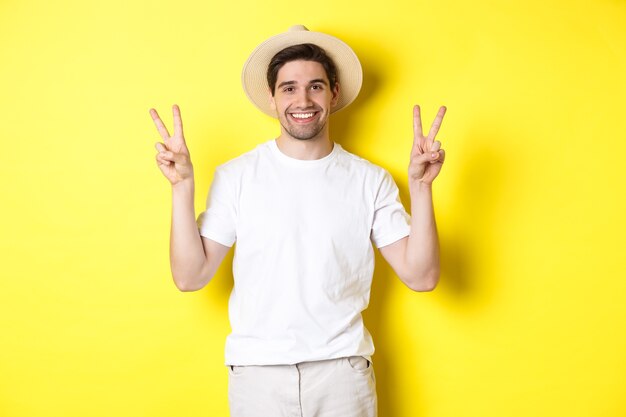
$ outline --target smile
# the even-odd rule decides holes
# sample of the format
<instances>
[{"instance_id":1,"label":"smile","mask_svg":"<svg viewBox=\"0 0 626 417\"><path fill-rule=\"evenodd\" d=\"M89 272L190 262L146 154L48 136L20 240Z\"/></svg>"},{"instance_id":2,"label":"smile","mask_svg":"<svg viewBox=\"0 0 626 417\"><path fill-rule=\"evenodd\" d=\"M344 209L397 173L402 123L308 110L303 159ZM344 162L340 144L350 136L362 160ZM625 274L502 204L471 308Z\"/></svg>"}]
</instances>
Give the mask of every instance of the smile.
<instances>
[{"instance_id":1,"label":"smile","mask_svg":"<svg viewBox=\"0 0 626 417\"><path fill-rule=\"evenodd\" d=\"M290 113L290 116L294 119L295 119L299 122L305 122L309 121L314 118L317 114L319 112L309 112L307 113Z\"/></svg>"}]
</instances>

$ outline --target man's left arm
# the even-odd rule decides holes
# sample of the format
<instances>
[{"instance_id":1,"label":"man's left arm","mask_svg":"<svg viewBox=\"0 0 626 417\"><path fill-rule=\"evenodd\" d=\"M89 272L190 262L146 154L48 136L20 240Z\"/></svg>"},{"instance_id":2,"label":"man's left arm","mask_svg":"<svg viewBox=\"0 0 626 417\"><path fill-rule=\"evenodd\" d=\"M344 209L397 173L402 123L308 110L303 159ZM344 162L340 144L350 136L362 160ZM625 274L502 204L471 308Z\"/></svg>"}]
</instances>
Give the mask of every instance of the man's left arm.
<instances>
[{"instance_id":1,"label":"man's left arm","mask_svg":"<svg viewBox=\"0 0 626 417\"><path fill-rule=\"evenodd\" d=\"M446 107L441 107L426 138L422 132L420 110L419 106L415 106L413 115L414 123L414 138L408 173L408 178L411 206L411 224L409 236L399 240L391 244L380 248L381 254L391 266L399 277L407 286L415 291L430 291L435 288L439 280L440 267L439 254L439 244L434 213L432 194L432 183L439 173L445 158L445 152L441 147L441 143L435 139L446 111Z\"/></svg>"}]
</instances>

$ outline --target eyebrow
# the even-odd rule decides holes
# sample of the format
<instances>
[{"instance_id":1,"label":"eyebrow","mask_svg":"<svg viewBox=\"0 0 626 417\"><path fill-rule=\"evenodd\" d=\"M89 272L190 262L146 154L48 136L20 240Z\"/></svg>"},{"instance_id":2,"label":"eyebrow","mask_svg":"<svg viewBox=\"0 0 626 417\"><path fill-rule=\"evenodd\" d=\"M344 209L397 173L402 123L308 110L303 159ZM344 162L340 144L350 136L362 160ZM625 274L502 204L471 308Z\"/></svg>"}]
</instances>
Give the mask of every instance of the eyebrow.
<instances>
[{"instance_id":1,"label":"eyebrow","mask_svg":"<svg viewBox=\"0 0 626 417\"><path fill-rule=\"evenodd\" d=\"M283 81L276 87L279 88L288 85L295 85L298 83L295 81ZM321 83L325 85L328 85L327 81L323 79L314 79L308 82L309 86L310 84Z\"/></svg>"},{"instance_id":2,"label":"eyebrow","mask_svg":"<svg viewBox=\"0 0 626 417\"><path fill-rule=\"evenodd\" d=\"M278 88L282 87L286 85L294 85L297 83L294 81L283 81L285 82L281 82L278 86Z\"/></svg>"}]
</instances>

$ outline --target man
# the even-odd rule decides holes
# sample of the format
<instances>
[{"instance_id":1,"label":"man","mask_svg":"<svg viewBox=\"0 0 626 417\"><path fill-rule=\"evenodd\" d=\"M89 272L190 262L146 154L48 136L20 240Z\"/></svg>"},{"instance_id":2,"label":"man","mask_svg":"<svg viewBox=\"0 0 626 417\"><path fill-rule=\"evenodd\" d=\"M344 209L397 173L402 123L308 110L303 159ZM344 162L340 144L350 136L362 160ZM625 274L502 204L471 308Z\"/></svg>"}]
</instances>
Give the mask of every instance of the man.
<instances>
[{"instance_id":1,"label":"man","mask_svg":"<svg viewBox=\"0 0 626 417\"><path fill-rule=\"evenodd\" d=\"M399 202L397 186L387 171L346 151L329 137L329 114L350 104L358 94L362 79L360 62L352 50L339 39L298 26L263 43L251 55L244 67L242 78L245 92L257 107L280 121L280 136L216 168L205 211L195 220L193 171L183 134L180 110L174 105L174 136L170 136L154 109L150 113L165 143L157 143L157 164L172 185L173 201L170 255L173 278L180 291L193 291L203 288L210 280L231 246L237 242L233 264L234 286L228 306L232 330L226 341L226 363L229 374L229 402L232 416L376 416L375 373L371 358L375 348L360 314L368 305L374 264L372 241L408 288L418 291L431 291L439 280L439 249L432 202L432 182L440 171L445 155L435 138L446 109L442 106L427 137L422 134L419 107L414 107L414 141L408 170L412 220Z\"/></svg>"}]
</instances>

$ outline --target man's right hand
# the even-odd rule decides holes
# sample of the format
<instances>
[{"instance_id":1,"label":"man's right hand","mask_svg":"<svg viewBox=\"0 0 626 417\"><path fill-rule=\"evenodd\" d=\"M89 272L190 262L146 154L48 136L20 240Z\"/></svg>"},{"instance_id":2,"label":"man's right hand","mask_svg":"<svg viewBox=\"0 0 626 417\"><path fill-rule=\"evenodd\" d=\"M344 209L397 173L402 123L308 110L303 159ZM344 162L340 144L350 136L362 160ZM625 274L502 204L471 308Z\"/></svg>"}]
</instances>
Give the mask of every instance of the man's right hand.
<instances>
[{"instance_id":1,"label":"man's right hand","mask_svg":"<svg viewBox=\"0 0 626 417\"><path fill-rule=\"evenodd\" d=\"M163 139L163 143L159 142L155 145L158 152L156 156L157 163L164 176L174 185L186 180L193 180L193 168L191 163L189 151L186 145L183 133L182 122L179 106L175 105L173 107L174 134L171 136L155 109L150 109L150 113L158 131Z\"/></svg>"}]
</instances>

